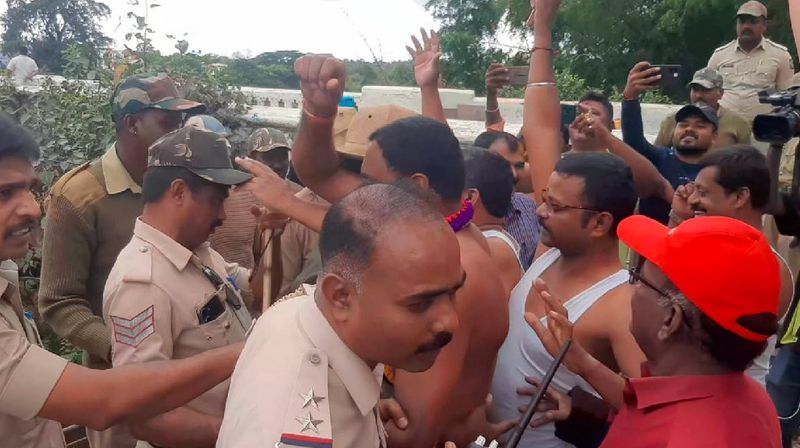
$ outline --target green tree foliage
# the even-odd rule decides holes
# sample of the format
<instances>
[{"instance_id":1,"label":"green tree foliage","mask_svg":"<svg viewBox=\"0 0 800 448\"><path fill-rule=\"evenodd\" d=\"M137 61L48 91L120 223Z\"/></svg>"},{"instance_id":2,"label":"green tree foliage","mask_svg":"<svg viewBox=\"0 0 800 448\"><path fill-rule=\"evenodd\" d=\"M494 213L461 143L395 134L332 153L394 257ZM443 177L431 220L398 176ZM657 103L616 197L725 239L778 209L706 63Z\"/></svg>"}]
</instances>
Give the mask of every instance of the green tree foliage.
<instances>
[{"instance_id":1,"label":"green tree foliage","mask_svg":"<svg viewBox=\"0 0 800 448\"><path fill-rule=\"evenodd\" d=\"M496 35L501 20L508 6L508 0L429 0L426 6L442 24L440 31L443 55L442 62L445 81L449 86L475 89L479 92L485 92L484 79L486 68L493 62L506 60L508 56L503 51L487 46L484 42Z\"/></svg>"},{"instance_id":2,"label":"green tree foliage","mask_svg":"<svg viewBox=\"0 0 800 448\"><path fill-rule=\"evenodd\" d=\"M14 55L22 44L29 47L33 58L37 60L40 68L56 73L61 73L63 65L63 55L67 48L75 44L88 47L95 51L110 44L110 39L101 33L99 22L110 14L109 6L94 0L7 0L8 8L0 20L5 29L3 36L3 51Z\"/></svg>"},{"instance_id":3,"label":"green tree foliage","mask_svg":"<svg viewBox=\"0 0 800 448\"><path fill-rule=\"evenodd\" d=\"M697 69L704 67L714 50L735 38L735 16L738 8L745 0L564 0L555 31L557 44L563 53L556 61L557 68L574 74L586 80L589 85L600 87L609 92L623 87L630 69L637 61L646 60L656 64L681 64L684 68L684 75L686 82ZM770 0L766 2L770 12L769 36L777 42L788 46L794 51L786 1ZM530 12L530 2L526 0L510 0L506 19L511 27L520 30L525 28L525 20ZM673 97L685 97L686 91L670 92Z\"/></svg>"}]
</instances>

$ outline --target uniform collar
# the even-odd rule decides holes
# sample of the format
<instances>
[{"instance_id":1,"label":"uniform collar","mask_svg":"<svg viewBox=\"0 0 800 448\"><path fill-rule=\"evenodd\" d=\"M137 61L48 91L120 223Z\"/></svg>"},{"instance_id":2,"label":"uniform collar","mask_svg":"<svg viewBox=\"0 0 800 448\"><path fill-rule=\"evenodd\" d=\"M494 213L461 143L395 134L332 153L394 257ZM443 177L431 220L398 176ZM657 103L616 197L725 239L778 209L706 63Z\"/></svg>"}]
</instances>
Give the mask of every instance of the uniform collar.
<instances>
[{"instance_id":1,"label":"uniform collar","mask_svg":"<svg viewBox=\"0 0 800 448\"><path fill-rule=\"evenodd\" d=\"M313 344L328 356L330 366L334 369L356 404L364 417L376 407L380 396L382 365L378 365L374 370L370 370L365 361L352 352L338 336L317 306L314 295L300 309L299 319L301 326Z\"/></svg>"},{"instance_id":2,"label":"uniform collar","mask_svg":"<svg viewBox=\"0 0 800 448\"><path fill-rule=\"evenodd\" d=\"M193 254L192 252L165 234L153 227L143 222L140 217L135 220L134 235L149 243L169 260L179 271L183 271L188 264Z\"/></svg>"},{"instance_id":3,"label":"uniform collar","mask_svg":"<svg viewBox=\"0 0 800 448\"><path fill-rule=\"evenodd\" d=\"M750 51L750 53L761 48L763 51L766 38L762 37L760 42ZM748 52L741 48L737 38L735 41L736 43L736 49L737 51L741 51L745 53L749 53Z\"/></svg>"},{"instance_id":4,"label":"uniform collar","mask_svg":"<svg viewBox=\"0 0 800 448\"><path fill-rule=\"evenodd\" d=\"M142 194L141 186L134 181L122 163L117 154L116 149L116 144L113 144L102 157L101 164L107 192L112 195L121 193L128 190L136 194Z\"/></svg>"},{"instance_id":5,"label":"uniform collar","mask_svg":"<svg viewBox=\"0 0 800 448\"><path fill-rule=\"evenodd\" d=\"M673 376L633 378L628 380L624 394L625 403L630 406L642 410L657 406L665 405L685 401L709 398L718 395L726 395L731 391L742 387L747 380L742 372L721 375Z\"/></svg>"}]
</instances>

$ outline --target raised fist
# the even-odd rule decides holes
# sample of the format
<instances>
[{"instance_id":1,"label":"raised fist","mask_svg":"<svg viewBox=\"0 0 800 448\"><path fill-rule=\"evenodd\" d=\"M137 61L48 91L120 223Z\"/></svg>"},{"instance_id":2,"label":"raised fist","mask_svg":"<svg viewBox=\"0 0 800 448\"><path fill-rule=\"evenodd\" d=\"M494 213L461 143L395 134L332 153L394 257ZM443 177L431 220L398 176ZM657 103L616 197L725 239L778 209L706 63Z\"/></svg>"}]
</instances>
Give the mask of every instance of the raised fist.
<instances>
[{"instance_id":1,"label":"raised fist","mask_svg":"<svg viewBox=\"0 0 800 448\"><path fill-rule=\"evenodd\" d=\"M295 71L301 82L301 89L304 100L304 106L308 112L316 116L329 118L335 116L338 110L338 106L344 92L346 76L346 68L343 62L329 55L307 55L298 59L294 64Z\"/></svg>"}]
</instances>

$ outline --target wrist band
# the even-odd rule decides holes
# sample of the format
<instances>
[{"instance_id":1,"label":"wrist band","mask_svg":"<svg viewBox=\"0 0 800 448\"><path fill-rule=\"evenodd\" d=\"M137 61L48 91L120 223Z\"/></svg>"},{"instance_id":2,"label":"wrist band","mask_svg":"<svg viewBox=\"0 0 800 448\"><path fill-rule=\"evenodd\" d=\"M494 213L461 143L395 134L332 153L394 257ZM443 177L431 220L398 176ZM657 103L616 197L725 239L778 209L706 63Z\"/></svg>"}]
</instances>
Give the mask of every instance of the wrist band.
<instances>
[{"instance_id":1,"label":"wrist band","mask_svg":"<svg viewBox=\"0 0 800 448\"><path fill-rule=\"evenodd\" d=\"M550 53L554 53L557 51L553 48L549 47L540 47L534 46L531 51L532 53L538 50L547 51L552 52Z\"/></svg>"},{"instance_id":2,"label":"wrist band","mask_svg":"<svg viewBox=\"0 0 800 448\"><path fill-rule=\"evenodd\" d=\"M331 123L335 121L335 115L330 117L321 117L312 113L307 109L306 104L304 99L302 109L303 113L309 121L317 123Z\"/></svg>"},{"instance_id":3,"label":"wrist band","mask_svg":"<svg viewBox=\"0 0 800 448\"><path fill-rule=\"evenodd\" d=\"M543 82L536 82L528 83L526 87L526 88L537 87L554 87L556 86L556 82L552 81L547 81Z\"/></svg>"},{"instance_id":4,"label":"wrist band","mask_svg":"<svg viewBox=\"0 0 800 448\"><path fill-rule=\"evenodd\" d=\"M495 113L499 112L499 105L497 108L493 109L485 109L485 112L488 113Z\"/></svg>"}]
</instances>

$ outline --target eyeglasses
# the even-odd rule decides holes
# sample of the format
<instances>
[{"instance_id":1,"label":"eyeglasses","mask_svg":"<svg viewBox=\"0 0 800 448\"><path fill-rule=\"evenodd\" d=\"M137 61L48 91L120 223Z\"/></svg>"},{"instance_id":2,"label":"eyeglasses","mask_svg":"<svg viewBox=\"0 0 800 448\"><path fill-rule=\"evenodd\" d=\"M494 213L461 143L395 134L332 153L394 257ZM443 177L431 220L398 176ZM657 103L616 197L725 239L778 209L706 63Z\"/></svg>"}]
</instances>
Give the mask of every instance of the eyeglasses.
<instances>
[{"instance_id":1,"label":"eyeglasses","mask_svg":"<svg viewBox=\"0 0 800 448\"><path fill-rule=\"evenodd\" d=\"M672 296L661 289L653 285L653 284L642 277L639 271L641 270L641 265L637 267L629 269L629 275L628 284L634 285L638 283L642 283L642 284L658 293L660 295L667 298L671 298Z\"/></svg>"},{"instance_id":2,"label":"eyeglasses","mask_svg":"<svg viewBox=\"0 0 800 448\"><path fill-rule=\"evenodd\" d=\"M570 209L581 210L593 212L597 213L601 213L604 211L594 208L579 206L574 206L555 203L555 204L550 200L549 194L547 189L542 189L542 199L544 203L547 207L547 211L551 214L560 211Z\"/></svg>"}]
</instances>

